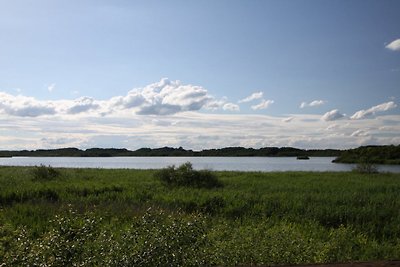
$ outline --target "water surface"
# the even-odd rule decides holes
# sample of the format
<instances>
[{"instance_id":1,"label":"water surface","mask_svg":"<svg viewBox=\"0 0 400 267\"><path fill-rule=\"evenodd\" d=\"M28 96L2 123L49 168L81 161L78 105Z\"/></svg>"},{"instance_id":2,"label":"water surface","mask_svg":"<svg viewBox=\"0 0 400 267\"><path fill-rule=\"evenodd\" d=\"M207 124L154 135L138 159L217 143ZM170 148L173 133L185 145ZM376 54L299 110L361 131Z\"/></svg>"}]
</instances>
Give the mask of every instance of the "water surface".
<instances>
[{"instance_id":1,"label":"water surface","mask_svg":"<svg viewBox=\"0 0 400 267\"><path fill-rule=\"evenodd\" d=\"M0 165L7 166L37 166L41 164L48 165L55 167L78 168L117 168L140 169L158 169L173 165L178 165L190 161L196 169L224 170L237 171L262 171L266 172L275 171L349 171L354 168L355 164L344 164L332 163L333 157L311 157L310 160L298 160L294 157L104 157L106 158L98 157L14 157L10 158L0 158ZM392 172L400 173L400 166L378 165L379 171Z\"/></svg>"}]
</instances>

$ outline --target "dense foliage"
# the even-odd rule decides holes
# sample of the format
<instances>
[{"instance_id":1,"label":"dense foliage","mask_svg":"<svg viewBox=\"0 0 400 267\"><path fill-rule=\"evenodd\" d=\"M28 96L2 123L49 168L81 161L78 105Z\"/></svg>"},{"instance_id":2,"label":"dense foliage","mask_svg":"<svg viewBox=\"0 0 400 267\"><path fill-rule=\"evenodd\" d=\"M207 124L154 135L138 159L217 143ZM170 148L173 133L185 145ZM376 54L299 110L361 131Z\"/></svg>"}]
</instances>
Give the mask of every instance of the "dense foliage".
<instances>
[{"instance_id":1,"label":"dense foliage","mask_svg":"<svg viewBox=\"0 0 400 267\"><path fill-rule=\"evenodd\" d=\"M334 162L341 163L350 163L373 164L400 164L400 145L395 146L391 145L389 146L365 146L354 149L351 149L343 152L339 157L334 160Z\"/></svg>"},{"instance_id":2,"label":"dense foliage","mask_svg":"<svg viewBox=\"0 0 400 267\"><path fill-rule=\"evenodd\" d=\"M155 177L165 184L169 186L180 186L200 188L213 188L222 187L222 183L218 179L215 174L210 171L206 170L194 170L191 163L187 161L187 163L181 165L177 168L174 166L170 166L166 168L160 170L155 173Z\"/></svg>"},{"instance_id":3,"label":"dense foliage","mask_svg":"<svg viewBox=\"0 0 400 267\"><path fill-rule=\"evenodd\" d=\"M221 266L259 264L270 265L283 264L385 260L400 258L400 174L383 174L339 173L285 172L277 173L211 172L224 183L224 187L206 188L179 186L166 186L155 176L156 170L55 169L60 174L50 179L35 179L35 167L0 167L0 266L205 266L216 265Z\"/></svg>"},{"instance_id":4,"label":"dense foliage","mask_svg":"<svg viewBox=\"0 0 400 267\"><path fill-rule=\"evenodd\" d=\"M35 166L33 170L32 169L33 179L35 180L39 180L37 181L44 180L44 181L49 180L56 179L59 175L60 177L60 172L56 169L50 166L41 165L39 166Z\"/></svg>"}]
</instances>

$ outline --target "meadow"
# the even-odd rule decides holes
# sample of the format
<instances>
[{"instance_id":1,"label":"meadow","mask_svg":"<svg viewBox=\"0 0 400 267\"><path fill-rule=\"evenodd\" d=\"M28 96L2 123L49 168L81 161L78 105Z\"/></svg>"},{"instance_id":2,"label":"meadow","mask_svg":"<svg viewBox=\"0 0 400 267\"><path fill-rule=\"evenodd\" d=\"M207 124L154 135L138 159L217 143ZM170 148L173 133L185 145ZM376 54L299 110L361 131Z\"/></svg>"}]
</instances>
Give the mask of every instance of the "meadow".
<instances>
[{"instance_id":1,"label":"meadow","mask_svg":"<svg viewBox=\"0 0 400 267\"><path fill-rule=\"evenodd\" d=\"M218 181L218 187L178 186L164 183L157 170L99 169L57 169L42 167L0 167L0 266L201 266L268 265L332 262L346 262L400 259L400 174L343 172L210 172Z\"/></svg>"}]
</instances>

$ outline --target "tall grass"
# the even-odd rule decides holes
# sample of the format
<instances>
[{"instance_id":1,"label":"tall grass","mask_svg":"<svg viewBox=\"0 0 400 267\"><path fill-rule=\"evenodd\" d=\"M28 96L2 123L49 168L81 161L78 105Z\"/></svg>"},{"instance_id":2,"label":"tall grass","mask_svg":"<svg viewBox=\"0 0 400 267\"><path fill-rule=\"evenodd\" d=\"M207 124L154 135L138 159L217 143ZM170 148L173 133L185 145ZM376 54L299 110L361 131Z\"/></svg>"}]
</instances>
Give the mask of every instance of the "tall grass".
<instances>
[{"instance_id":1,"label":"tall grass","mask_svg":"<svg viewBox=\"0 0 400 267\"><path fill-rule=\"evenodd\" d=\"M275 173L211 172L225 186L213 187L167 186L155 176L157 170L55 169L60 174L54 179L35 179L34 167L0 167L0 265L17 266L40 264L52 266L79 264L98 265L101 260L108 266L137 264L142 266L167 265L209 265L276 264L334 262L399 259L400 254L400 174L335 173L289 172ZM76 250L71 251L68 244L74 244ZM55 245L51 240L60 244Z\"/></svg>"}]
</instances>

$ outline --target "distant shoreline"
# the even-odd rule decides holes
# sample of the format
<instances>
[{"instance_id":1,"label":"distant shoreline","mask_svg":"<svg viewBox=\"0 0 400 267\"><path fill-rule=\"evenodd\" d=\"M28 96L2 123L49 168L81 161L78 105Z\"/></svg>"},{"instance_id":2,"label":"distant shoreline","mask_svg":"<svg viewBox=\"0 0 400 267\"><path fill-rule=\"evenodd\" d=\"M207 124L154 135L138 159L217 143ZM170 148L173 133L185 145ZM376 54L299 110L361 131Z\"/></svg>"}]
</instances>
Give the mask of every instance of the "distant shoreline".
<instances>
[{"instance_id":1,"label":"distant shoreline","mask_svg":"<svg viewBox=\"0 0 400 267\"><path fill-rule=\"evenodd\" d=\"M290 147L266 147L257 149L240 147L230 147L215 149L207 149L199 151L187 150L181 147L177 148L168 147L156 148L142 148L133 151L128 149L106 148L92 148L84 150L75 148L46 149L13 151L7 150L0 150L0 158L11 157L295 157L299 158L322 157L335 157L334 163L360 163L373 164L400 165L400 145L388 145L386 146L364 146L353 149L342 150L336 149L301 149Z\"/></svg>"},{"instance_id":2,"label":"distant shoreline","mask_svg":"<svg viewBox=\"0 0 400 267\"><path fill-rule=\"evenodd\" d=\"M215 149L208 149L199 151L187 150L181 147L178 148L166 147L160 148L142 148L133 151L123 148L124 149L112 148L92 148L84 150L76 148L45 149L31 150L24 150L16 151L6 150L0 151L0 157L26 156L27 157L129 157L186 157L307 157L335 157L340 156L343 151L336 149L312 149L308 150L289 147L266 147L257 149L240 147L230 147Z\"/></svg>"}]
</instances>

